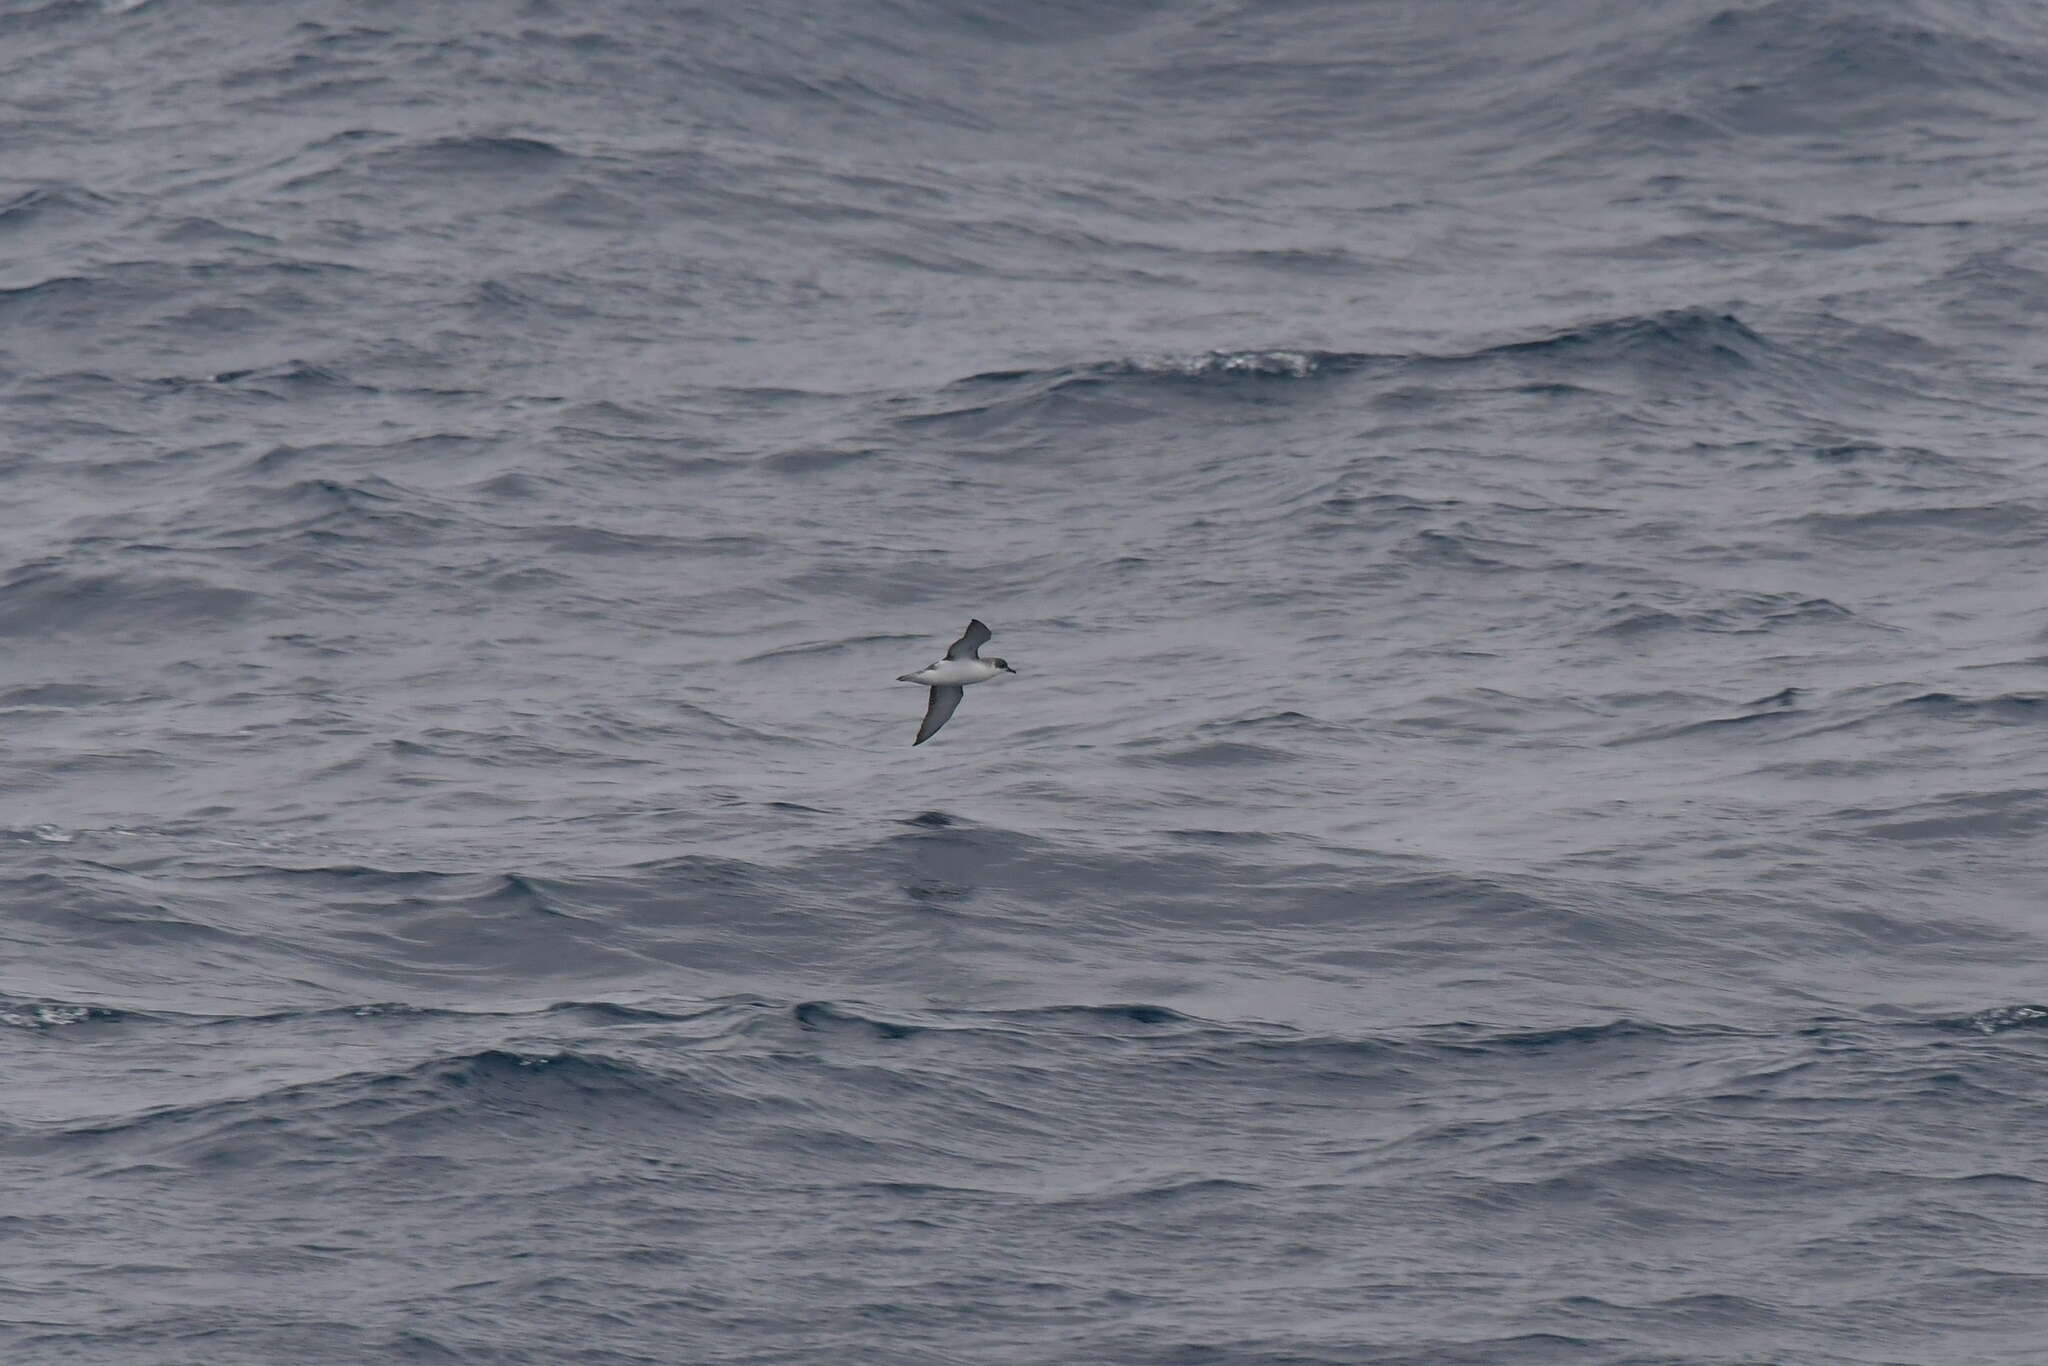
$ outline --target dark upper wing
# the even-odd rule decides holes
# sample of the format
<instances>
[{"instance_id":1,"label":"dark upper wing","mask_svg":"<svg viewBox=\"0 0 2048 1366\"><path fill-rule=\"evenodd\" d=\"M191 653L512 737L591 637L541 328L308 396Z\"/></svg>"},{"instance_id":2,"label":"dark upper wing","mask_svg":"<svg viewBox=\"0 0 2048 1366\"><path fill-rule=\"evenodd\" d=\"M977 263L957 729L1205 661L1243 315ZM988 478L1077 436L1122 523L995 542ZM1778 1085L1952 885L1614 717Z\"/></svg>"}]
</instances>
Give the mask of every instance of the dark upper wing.
<instances>
[{"instance_id":1,"label":"dark upper wing","mask_svg":"<svg viewBox=\"0 0 2048 1366\"><path fill-rule=\"evenodd\" d=\"M992 639L992 631L976 618L971 620L962 636L948 648L946 659L976 659L978 648Z\"/></svg>"},{"instance_id":2,"label":"dark upper wing","mask_svg":"<svg viewBox=\"0 0 2048 1366\"><path fill-rule=\"evenodd\" d=\"M922 744L938 731L952 716L962 700L964 688L960 686L935 686L930 689L928 708L913 745Z\"/></svg>"}]
</instances>

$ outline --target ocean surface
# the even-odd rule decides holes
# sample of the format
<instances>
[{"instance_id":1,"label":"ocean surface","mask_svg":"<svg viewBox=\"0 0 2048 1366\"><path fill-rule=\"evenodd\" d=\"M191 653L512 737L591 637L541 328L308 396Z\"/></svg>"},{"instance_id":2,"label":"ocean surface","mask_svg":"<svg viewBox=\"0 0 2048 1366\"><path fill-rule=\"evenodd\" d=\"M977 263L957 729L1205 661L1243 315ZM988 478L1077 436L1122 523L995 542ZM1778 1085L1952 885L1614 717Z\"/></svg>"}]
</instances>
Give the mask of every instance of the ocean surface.
<instances>
[{"instance_id":1,"label":"ocean surface","mask_svg":"<svg viewBox=\"0 0 2048 1366\"><path fill-rule=\"evenodd\" d=\"M2039 1366L2048 1324L2048 8L2015 0L848 0L695 6L647 0L0 0L0 1357L23 1366L447 1363L630 1366ZM1015 668L914 749L925 693L892 679L937 657L973 616Z\"/></svg>"}]
</instances>

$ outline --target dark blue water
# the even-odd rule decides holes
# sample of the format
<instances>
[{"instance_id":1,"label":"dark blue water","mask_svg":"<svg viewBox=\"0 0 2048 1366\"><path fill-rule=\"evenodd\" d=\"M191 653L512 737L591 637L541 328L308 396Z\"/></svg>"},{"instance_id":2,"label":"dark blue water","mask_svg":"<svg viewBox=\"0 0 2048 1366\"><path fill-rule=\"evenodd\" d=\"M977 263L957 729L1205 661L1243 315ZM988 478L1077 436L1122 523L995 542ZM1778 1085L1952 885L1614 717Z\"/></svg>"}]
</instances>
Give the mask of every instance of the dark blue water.
<instances>
[{"instance_id":1,"label":"dark blue water","mask_svg":"<svg viewBox=\"0 0 2048 1366\"><path fill-rule=\"evenodd\" d=\"M2021 1366L2048 1342L2048 598L2048 11L2020 3L886 0L753 5L0 0L0 927L0 1354L23 1363L824 1363L849 1366ZM913 750L924 694L891 679L934 658L974 615L1016 669Z\"/></svg>"}]
</instances>

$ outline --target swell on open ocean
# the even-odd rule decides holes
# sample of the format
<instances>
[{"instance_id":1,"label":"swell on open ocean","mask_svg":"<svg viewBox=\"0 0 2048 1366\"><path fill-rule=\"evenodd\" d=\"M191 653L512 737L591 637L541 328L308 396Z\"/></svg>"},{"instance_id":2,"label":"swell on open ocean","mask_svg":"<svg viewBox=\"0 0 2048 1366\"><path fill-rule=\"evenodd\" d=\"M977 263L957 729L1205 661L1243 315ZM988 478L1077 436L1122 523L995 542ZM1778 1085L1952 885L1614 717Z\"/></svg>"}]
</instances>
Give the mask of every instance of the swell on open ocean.
<instances>
[{"instance_id":1,"label":"swell on open ocean","mask_svg":"<svg viewBox=\"0 0 2048 1366\"><path fill-rule=\"evenodd\" d=\"M1387 0L849 0L841 4L0 0L0 888L0 1355L28 1366L397 1362L617 1366L2032 1366L2048 1338L2048 985L2048 603L2048 9L1994 0ZM974 616L1015 669L912 749L925 694L891 679L936 657Z\"/></svg>"}]
</instances>

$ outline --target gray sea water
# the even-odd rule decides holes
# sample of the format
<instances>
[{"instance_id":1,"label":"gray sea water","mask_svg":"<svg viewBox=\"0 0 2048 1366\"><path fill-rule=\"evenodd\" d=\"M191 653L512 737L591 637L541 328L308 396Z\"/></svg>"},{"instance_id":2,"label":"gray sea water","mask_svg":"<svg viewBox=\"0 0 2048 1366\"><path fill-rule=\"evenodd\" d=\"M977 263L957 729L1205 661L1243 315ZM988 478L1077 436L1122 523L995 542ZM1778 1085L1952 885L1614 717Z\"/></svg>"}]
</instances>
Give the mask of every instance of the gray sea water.
<instances>
[{"instance_id":1,"label":"gray sea water","mask_svg":"<svg viewBox=\"0 0 2048 1366\"><path fill-rule=\"evenodd\" d=\"M2048 341L2048 10L1993 0L1180 0L859 0L814 4L0 0L0 1233L0 1353L25 1366L391 1362L936 1366L2022 1366L2048 1343L2048 856ZM891 679L936 657L973 616L1016 668L913 749L924 693Z\"/></svg>"}]
</instances>

